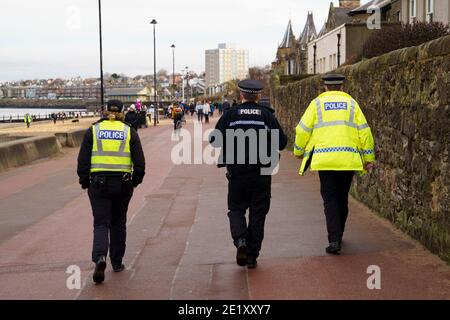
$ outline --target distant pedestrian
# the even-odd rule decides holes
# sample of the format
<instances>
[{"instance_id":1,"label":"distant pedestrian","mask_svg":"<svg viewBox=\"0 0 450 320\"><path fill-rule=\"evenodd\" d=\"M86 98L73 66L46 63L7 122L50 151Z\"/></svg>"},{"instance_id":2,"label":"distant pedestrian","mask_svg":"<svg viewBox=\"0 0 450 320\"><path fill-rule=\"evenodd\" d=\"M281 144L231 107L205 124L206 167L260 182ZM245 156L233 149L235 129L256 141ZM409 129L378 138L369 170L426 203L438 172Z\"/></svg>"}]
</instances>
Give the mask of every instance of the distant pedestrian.
<instances>
[{"instance_id":1,"label":"distant pedestrian","mask_svg":"<svg viewBox=\"0 0 450 320\"><path fill-rule=\"evenodd\" d=\"M128 124L137 131L138 131L139 123L140 119L139 115L136 111L135 105L131 105L128 110L128 111L125 116L125 122Z\"/></svg>"},{"instance_id":2,"label":"distant pedestrian","mask_svg":"<svg viewBox=\"0 0 450 320\"><path fill-rule=\"evenodd\" d=\"M192 117L195 112L195 105L196 104L192 103L189 105L189 109L191 116Z\"/></svg>"},{"instance_id":3,"label":"distant pedestrian","mask_svg":"<svg viewBox=\"0 0 450 320\"><path fill-rule=\"evenodd\" d=\"M218 103L211 103L210 106L210 115L212 118L216 109L216 104Z\"/></svg>"},{"instance_id":4,"label":"distant pedestrian","mask_svg":"<svg viewBox=\"0 0 450 320\"><path fill-rule=\"evenodd\" d=\"M204 114L203 107L203 102L201 101L199 101L196 106L196 110L198 118L198 122L201 123L203 123Z\"/></svg>"},{"instance_id":5,"label":"distant pedestrian","mask_svg":"<svg viewBox=\"0 0 450 320\"><path fill-rule=\"evenodd\" d=\"M58 123L57 122L57 114L56 113L52 113L51 116L51 117L53 120L54 124Z\"/></svg>"},{"instance_id":6,"label":"distant pedestrian","mask_svg":"<svg viewBox=\"0 0 450 320\"><path fill-rule=\"evenodd\" d=\"M138 99L136 101L135 107L137 112L139 113L141 111L142 103L141 105L141 101L142 100Z\"/></svg>"},{"instance_id":7,"label":"distant pedestrian","mask_svg":"<svg viewBox=\"0 0 450 320\"><path fill-rule=\"evenodd\" d=\"M209 123L209 119L211 111L210 103L206 101L205 102L203 106L203 111L205 119L205 123Z\"/></svg>"},{"instance_id":8,"label":"distant pedestrian","mask_svg":"<svg viewBox=\"0 0 450 320\"><path fill-rule=\"evenodd\" d=\"M179 125L180 127L179 121L182 121L184 115L184 111L183 109L178 102L174 102L173 104L172 113L172 117L174 125L174 131L175 131L180 128Z\"/></svg>"},{"instance_id":9,"label":"distant pedestrian","mask_svg":"<svg viewBox=\"0 0 450 320\"><path fill-rule=\"evenodd\" d=\"M150 119L149 123L151 124L152 122L153 117L154 119L155 113L155 106L152 104L151 103L149 110L149 121Z\"/></svg>"},{"instance_id":10,"label":"distant pedestrian","mask_svg":"<svg viewBox=\"0 0 450 320\"><path fill-rule=\"evenodd\" d=\"M32 119L31 115L27 113L26 115L25 113L24 120L25 124L26 122L27 128L30 128L32 120Z\"/></svg>"}]
</instances>

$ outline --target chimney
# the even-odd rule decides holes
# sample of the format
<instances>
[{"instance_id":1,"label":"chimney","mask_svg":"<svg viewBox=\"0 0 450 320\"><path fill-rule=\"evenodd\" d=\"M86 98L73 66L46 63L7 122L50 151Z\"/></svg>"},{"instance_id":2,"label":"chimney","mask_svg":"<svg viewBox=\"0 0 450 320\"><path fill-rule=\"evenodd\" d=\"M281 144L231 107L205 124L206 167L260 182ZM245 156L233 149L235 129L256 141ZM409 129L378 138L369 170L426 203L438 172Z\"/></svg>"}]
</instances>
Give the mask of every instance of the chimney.
<instances>
[{"instance_id":1,"label":"chimney","mask_svg":"<svg viewBox=\"0 0 450 320\"><path fill-rule=\"evenodd\" d=\"M361 0L339 0L339 7L342 8L351 9L355 9L361 6L360 1Z\"/></svg>"}]
</instances>

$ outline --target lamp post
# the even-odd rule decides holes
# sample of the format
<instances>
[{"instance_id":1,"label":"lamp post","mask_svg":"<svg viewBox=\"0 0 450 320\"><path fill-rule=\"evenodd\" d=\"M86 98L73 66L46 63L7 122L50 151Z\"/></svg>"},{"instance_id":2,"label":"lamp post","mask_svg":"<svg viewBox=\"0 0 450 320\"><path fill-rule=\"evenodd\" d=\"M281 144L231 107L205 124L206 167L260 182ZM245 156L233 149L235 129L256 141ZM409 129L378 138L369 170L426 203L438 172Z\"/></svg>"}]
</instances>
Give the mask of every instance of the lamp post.
<instances>
[{"instance_id":1,"label":"lamp post","mask_svg":"<svg viewBox=\"0 0 450 320\"><path fill-rule=\"evenodd\" d=\"M189 88L189 84L188 82L189 78L188 71L188 66L185 67L186 71L186 90L190 89ZM189 92L188 90L186 93L186 101L188 96L189 97L188 91Z\"/></svg>"},{"instance_id":2,"label":"lamp post","mask_svg":"<svg viewBox=\"0 0 450 320\"><path fill-rule=\"evenodd\" d=\"M185 69L181 70L182 74L182 102L184 101L185 93L185 81L184 70Z\"/></svg>"},{"instance_id":3,"label":"lamp post","mask_svg":"<svg viewBox=\"0 0 450 320\"><path fill-rule=\"evenodd\" d=\"M149 23L153 25L153 30L154 50L154 72L153 76L154 92L155 113L154 116L154 126L156 126L159 121L159 108L157 98L157 89L156 70L156 32L155 27L157 23L158 22L154 19Z\"/></svg>"},{"instance_id":4,"label":"lamp post","mask_svg":"<svg viewBox=\"0 0 450 320\"><path fill-rule=\"evenodd\" d=\"M102 23L101 4L101 0L98 0L99 12L99 31L100 51L100 76L101 86L100 90L101 98L101 110L104 111L104 82L103 71L103 67L102 38Z\"/></svg>"},{"instance_id":5,"label":"lamp post","mask_svg":"<svg viewBox=\"0 0 450 320\"><path fill-rule=\"evenodd\" d=\"M173 70L172 79L173 85L172 83L173 91L173 95L175 98L175 49L176 47L173 43L171 46L173 53L172 51L173 55Z\"/></svg>"}]
</instances>

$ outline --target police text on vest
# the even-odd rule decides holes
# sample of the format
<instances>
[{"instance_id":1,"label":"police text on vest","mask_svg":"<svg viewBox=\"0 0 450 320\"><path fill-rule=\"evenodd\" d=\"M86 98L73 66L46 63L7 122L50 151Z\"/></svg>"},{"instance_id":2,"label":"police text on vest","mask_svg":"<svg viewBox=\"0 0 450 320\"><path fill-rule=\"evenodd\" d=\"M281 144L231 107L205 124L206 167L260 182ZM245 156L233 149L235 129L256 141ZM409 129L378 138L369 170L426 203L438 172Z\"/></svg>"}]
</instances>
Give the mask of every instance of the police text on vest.
<instances>
[{"instance_id":1,"label":"police text on vest","mask_svg":"<svg viewBox=\"0 0 450 320\"><path fill-rule=\"evenodd\" d=\"M123 140L125 139L125 135L123 131L105 130L101 130L98 135L98 139L103 140Z\"/></svg>"},{"instance_id":2,"label":"police text on vest","mask_svg":"<svg viewBox=\"0 0 450 320\"><path fill-rule=\"evenodd\" d=\"M325 111L342 110L347 110L347 103L345 102L326 102L325 104L324 102L324 107Z\"/></svg>"}]
</instances>

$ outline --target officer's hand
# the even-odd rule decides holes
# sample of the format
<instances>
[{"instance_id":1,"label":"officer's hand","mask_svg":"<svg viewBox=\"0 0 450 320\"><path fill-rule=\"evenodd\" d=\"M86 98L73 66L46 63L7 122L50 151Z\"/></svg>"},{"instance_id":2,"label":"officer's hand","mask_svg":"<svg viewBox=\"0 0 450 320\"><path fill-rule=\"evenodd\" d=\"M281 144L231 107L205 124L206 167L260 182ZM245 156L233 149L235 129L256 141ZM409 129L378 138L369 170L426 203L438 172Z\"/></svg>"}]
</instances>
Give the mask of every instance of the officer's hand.
<instances>
[{"instance_id":1,"label":"officer's hand","mask_svg":"<svg viewBox=\"0 0 450 320\"><path fill-rule=\"evenodd\" d=\"M364 168L366 171L370 171L374 169L375 168L375 164L373 162L371 163L366 163L364 167Z\"/></svg>"},{"instance_id":2,"label":"officer's hand","mask_svg":"<svg viewBox=\"0 0 450 320\"><path fill-rule=\"evenodd\" d=\"M302 159L304 157L302 156L296 155L294 156L298 159Z\"/></svg>"},{"instance_id":3,"label":"officer's hand","mask_svg":"<svg viewBox=\"0 0 450 320\"><path fill-rule=\"evenodd\" d=\"M90 183L83 183L81 186L83 190L88 189L90 185Z\"/></svg>"}]
</instances>

